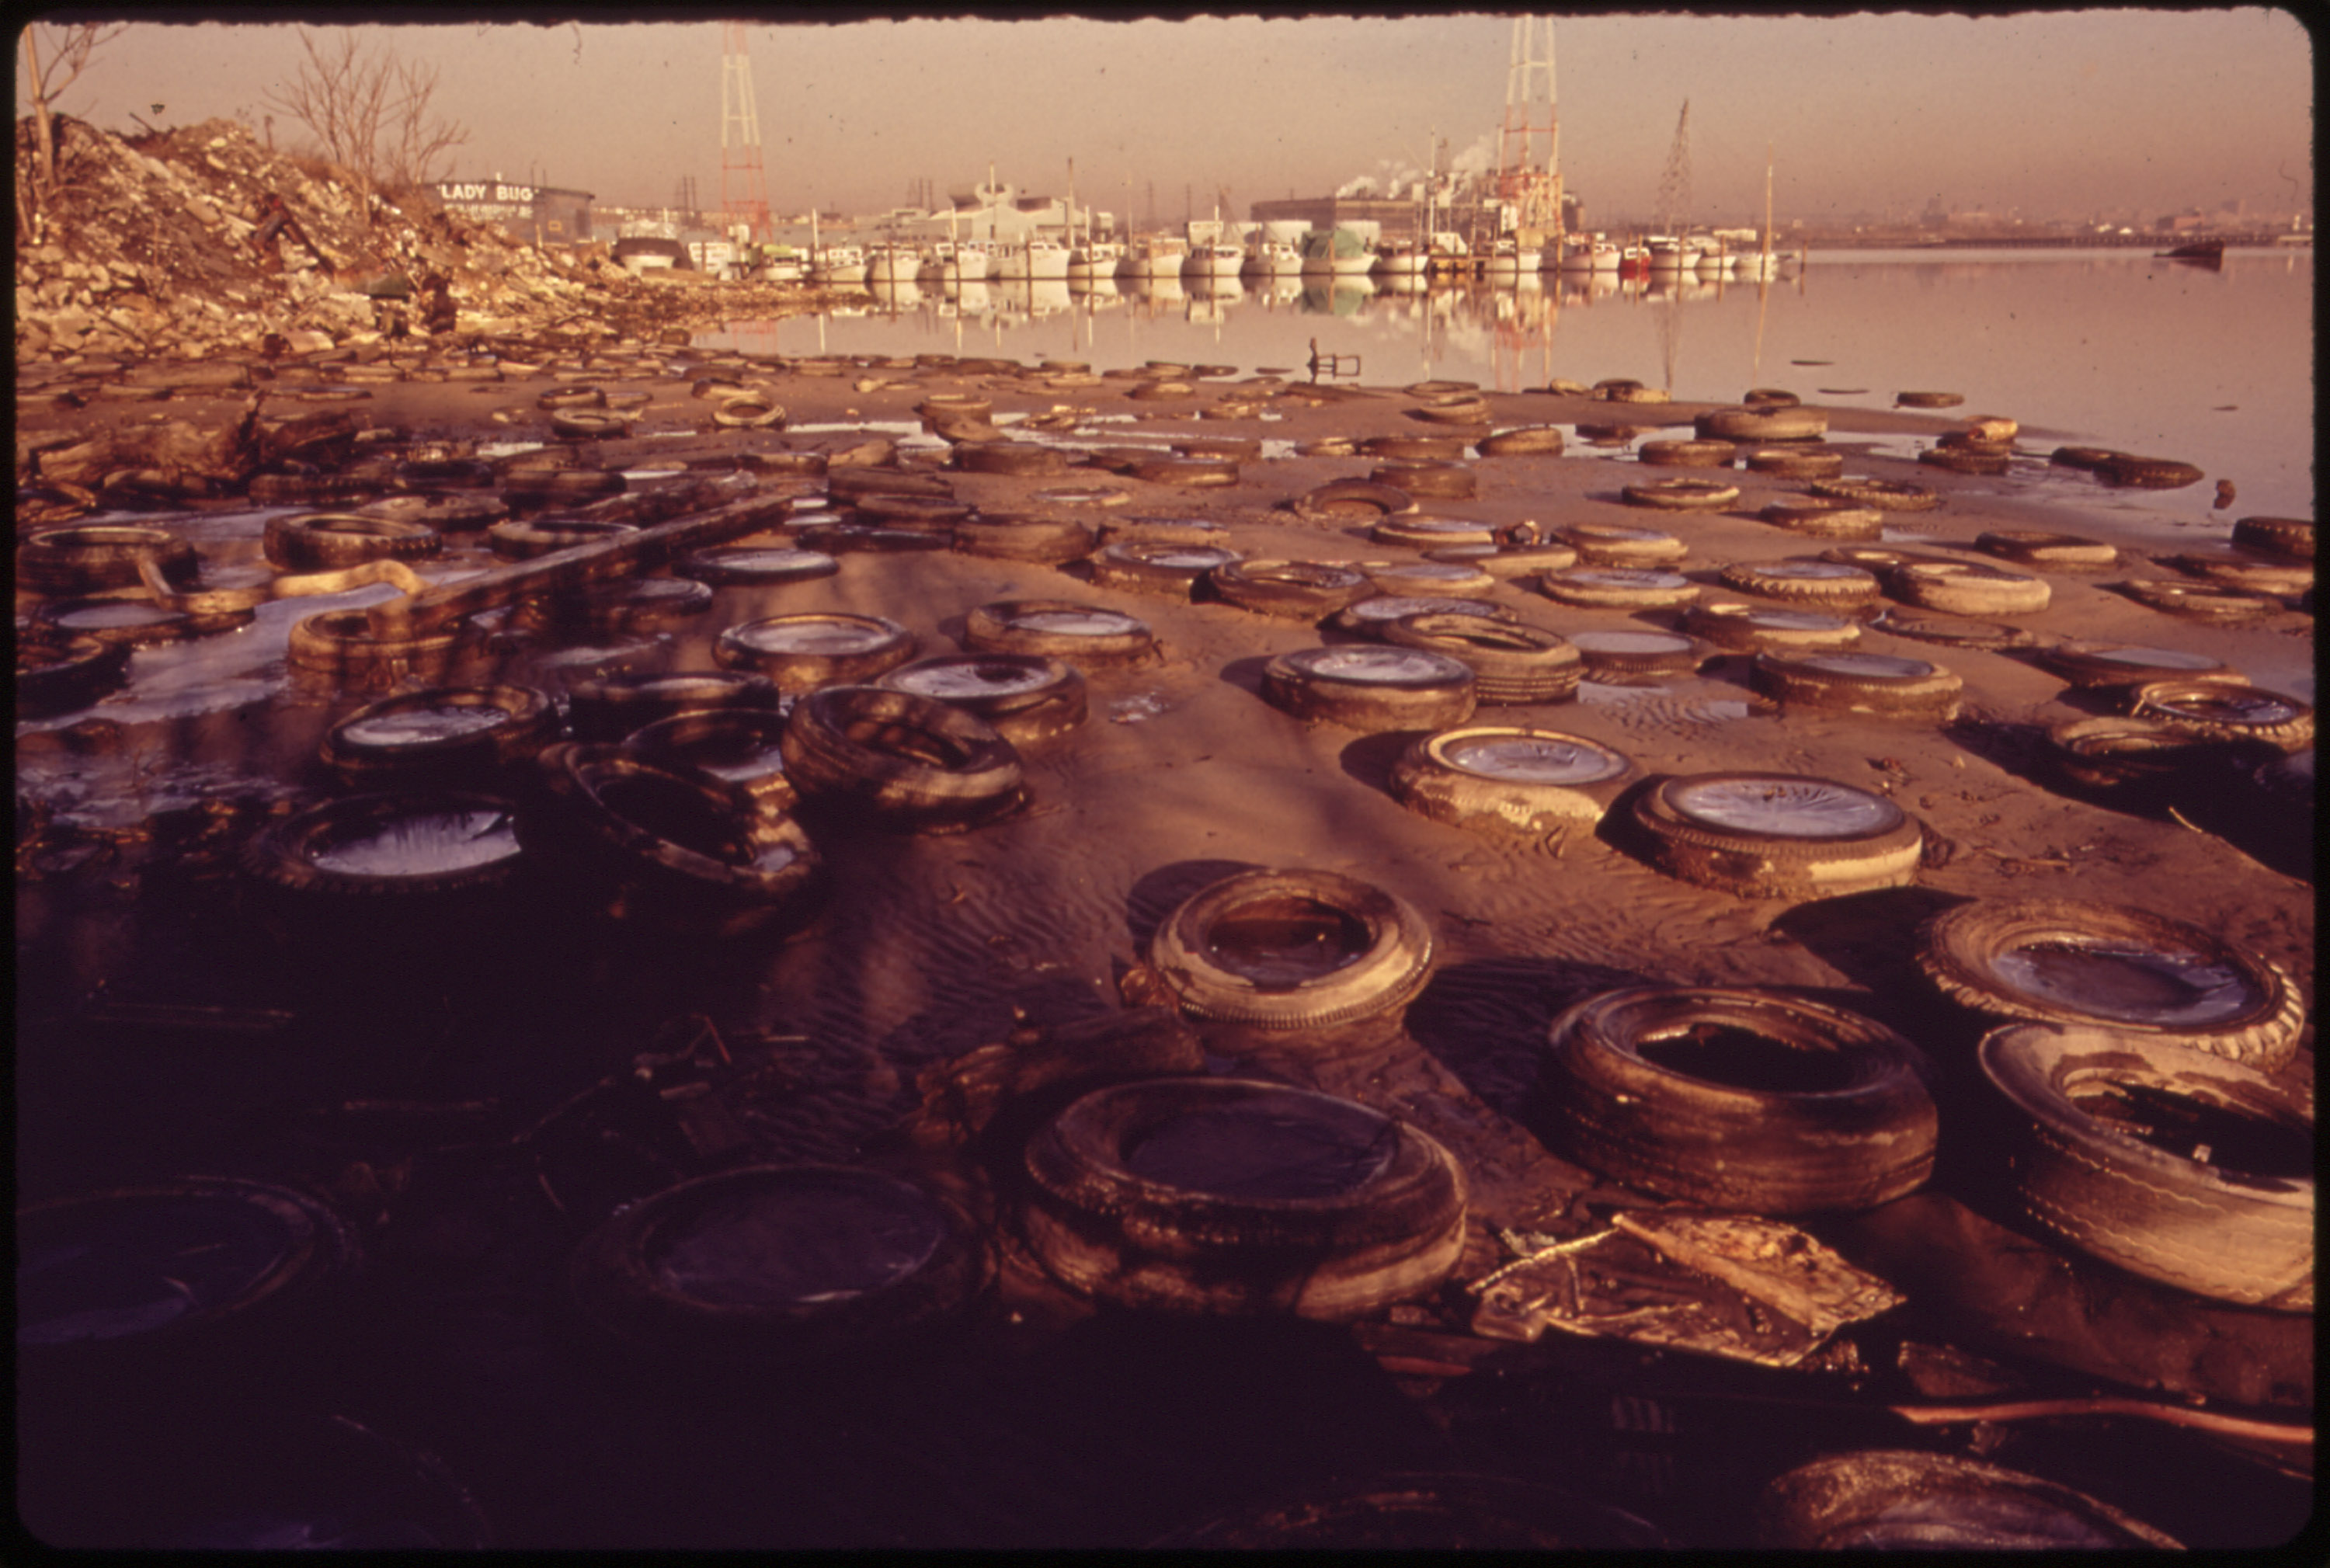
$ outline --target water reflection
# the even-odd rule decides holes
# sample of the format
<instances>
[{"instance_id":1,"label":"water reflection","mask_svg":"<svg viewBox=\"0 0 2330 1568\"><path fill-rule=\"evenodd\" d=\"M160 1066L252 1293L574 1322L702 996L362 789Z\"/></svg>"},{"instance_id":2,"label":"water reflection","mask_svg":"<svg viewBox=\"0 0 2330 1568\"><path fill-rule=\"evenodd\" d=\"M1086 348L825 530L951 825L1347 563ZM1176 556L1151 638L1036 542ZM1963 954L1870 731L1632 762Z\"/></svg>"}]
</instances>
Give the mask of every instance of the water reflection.
<instances>
[{"instance_id":1,"label":"water reflection","mask_svg":"<svg viewBox=\"0 0 2330 1568\"><path fill-rule=\"evenodd\" d=\"M1748 387L1777 385L1826 405L1889 410L1900 389L1958 390L1970 411L2005 413L2023 421L2026 449L2087 443L2190 461L2238 482L2242 514L2310 515L2314 501L2311 254L2233 250L2216 272L2125 250L1816 251L1780 279L1544 272L1531 279L1438 280L1255 275L1238 279L1123 279L1063 284L872 285L859 313L743 325L699 337L699 345L760 354L915 354L976 326L999 354L1089 357L1099 370L1192 358L1246 365L1306 364L1313 336L1321 354L1361 357L1369 381L1469 380L1500 391L1629 376L1687 400L1733 401ZM2093 483L2073 474L2050 477L2104 508L2206 513L2206 491L2091 494ZM1127 326L1093 340L1102 313L1120 312Z\"/></svg>"}]
</instances>

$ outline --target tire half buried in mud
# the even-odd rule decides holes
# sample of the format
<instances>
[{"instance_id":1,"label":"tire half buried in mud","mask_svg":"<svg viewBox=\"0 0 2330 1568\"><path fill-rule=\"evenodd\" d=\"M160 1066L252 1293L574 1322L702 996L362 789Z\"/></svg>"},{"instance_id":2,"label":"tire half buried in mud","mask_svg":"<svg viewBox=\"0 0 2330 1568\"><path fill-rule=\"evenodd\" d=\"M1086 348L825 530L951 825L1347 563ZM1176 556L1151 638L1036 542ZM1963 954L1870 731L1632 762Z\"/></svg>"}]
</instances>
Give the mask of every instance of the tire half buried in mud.
<instances>
[{"instance_id":1,"label":"tire half buried in mud","mask_svg":"<svg viewBox=\"0 0 2330 1568\"><path fill-rule=\"evenodd\" d=\"M1058 657L1081 667L1132 664L1150 657L1155 651L1154 635L1148 624L1122 611L1101 606L1056 600L1001 600L975 607L966 614L961 642L968 650Z\"/></svg>"},{"instance_id":2,"label":"tire half buried in mud","mask_svg":"<svg viewBox=\"0 0 2330 1568\"><path fill-rule=\"evenodd\" d=\"M2181 1543L2069 1487L1971 1459L1918 1450L1866 1450L1822 1458L1778 1477L1768 1485L1756 1506L1757 1544L1785 1551L1900 1550L2181 1549Z\"/></svg>"},{"instance_id":3,"label":"tire half buried in mud","mask_svg":"<svg viewBox=\"0 0 2330 1568\"><path fill-rule=\"evenodd\" d=\"M1227 877L1186 900L1158 926L1148 959L1186 1014L1196 1018L1283 1030L1320 1028L1389 1011L1411 999L1424 985L1435 949L1430 927L1411 905L1381 889L1331 873L1310 870L1256 870Z\"/></svg>"},{"instance_id":4,"label":"tire half buried in mud","mask_svg":"<svg viewBox=\"0 0 2330 1568\"><path fill-rule=\"evenodd\" d=\"M1964 1007L1992 1017L2098 1027L2190 1048L2268 1072L2293 1057L2306 1019L2300 991L2279 966L2193 927L2137 908L2065 900L1989 900L1961 904L1927 919L1919 934L1918 966L1945 996Z\"/></svg>"},{"instance_id":5,"label":"tire half buried in mud","mask_svg":"<svg viewBox=\"0 0 2330 1568\"><path fill-rule=\"evenodd\" d=\"M841 817L905 831L946 832L978 827L1017 810L1025 801L1022 764L1015 748L983 720L932 696L863 685L828 686L796 702L781 744L788 775L806 800Z\"/></svg>"},{"instance_id":6,"label":"tire half buried in mud","mask_svg":"<svg viewBox=\"0 0 2330 1568\"><path fill-rule=\"evenodd\" d=\"M943 1327L961 1314L993 1277L990 1252L959 1211L926 1191L883 1173L831 1165L753 1166L687 1181L620 1210L583 1241L566 1266L567 1298L588 1327L622 1349L657 1362L692 1362L706 1366L807 1368L837 1359L857 1362Z\"/></svg>"},{"instance_id":7,"label":"tire half buried in mud","mask_svg":"<svg viewBox=\"0 0 2330 1568\"><path fill-rule=\"evenodd\" d=\"M961 654L936 656L887 672L874 684L885 689L912 693L949 704L987 723L1015 747L1047 741L1084 722L1087 711L1086 685L1080 673L1060 660L1029 655Z\"/></svg>"},{"instance_id":8,"label":"tire half buried in mud","mask_svg":"<svg viewBox=\"0 0 2330 1568\"><path fill-rule=\"evenodd\" d=\"M1598 824L1611 798L1634 774L1634 762L1611 748L1583 737L1520 726L1469 725L1417 739L1394 765L1390 777L1391 791L1407 808L1433 819L1459 827L1501 827L1534 836L1576 824Z\"/></svg>"},{"instance_id":9,"label":"tire half buried in mud","mask_svg":"<svg viewBox=\"0 0 2330 1568\"><path fill-rule=\"evenodd\" d=\"M2311 1092L2284 1087L2261 1072L2148 1036L2109 1028L2019 1023L1994 1030L1981 1043L1977 1059L1990 1082L2025 1119L2015 1179L2024 1214L2050 1234L2120 1268L2208 1297L2285 1310L2311 1310L2314 1297L2315 1138Z\"/></svg>"},{"instance_id":10,"label":"tire half buried in mud","mask_svg":"<svg viewBox=\"0 0 2330 1568\"><path fill-rule=\"evenodd\" d=\"M1542 1119L1557 1148L1596 1171L1651 1192L1738 1212L1771 1215L1868 1209L1913 1191L1931 1176L1938 1117L1927 1086L1932 1068L1911 1043L1883 1025L1842 1008L1750 989L1640 987L1603 994L1567 1008L1551 1025Z\"/></svg>"},{"instance_id":11,"label":"tire half buried in mud","mask_svg":"<svg viewBox=\"0 0 2330 1568\"><path fill-rule=\"evenodd\" d=\"M1719 772L1664 778L1636 796L1631 816L1651 864L1670 875L1743 896L1812 899L1908 884L1915 878L1924 837L1917 821L1882 795L1820 777L1762 772Z\"/></svg>"},{"instance_id":12,"label":"tire half buried in mud","mask_svg":"<svg viewBox=\"0 0 2330 1568\"><path fill-rule=\"evenodd\" d=\"M645 929L666 928L682 933L734 936L802 912L822 886L821 857L800 827L788 816L761 808L746 791L701 772L662 768L618 747L564 743L548 748L537 758L544 806L519 816L520 842L539 852L542 863L611 897L605 908Z\"/></svg>"},{"instance_id":13,"label":"tire half buried in mud","mask_svg":"<svg viewBox=\"0 0 2330 1568\"><path fill-rule=\"evenodd\" d=\"M1029 1139L1022 1231L1044 1267L1073 1289L1110 1305L1176 1313L1289 1315L1329 1321L1349 1320L1435 1289L1454 1267L1463 1246L1467 1186L1460 1166L1445 1148L1418 1129L1352 1101L1259 1081L1190 1076L1117 1084L1079 1098Z\"/></svg>"},{"instance_id":14,"label":"tire half buried in mud","mask_svg":"<svg viewBox=\"0 0 2330 1568\"><path fill-rule=\"evenodd\" d=\"M1340 646L1294 650L1269 660L1261 677L1261 695L1272 705L1305 721L1321 721L1363 732L1444 728L1469 719L1476 706L1476 678L1473 668L1449 655L1419 648Z\"/></svg>"},{"instance_id":15,"label":"tire half buried in mud","mask_svg":"<svg viewBox=\"0 0 2330 1568\"><path fill-rule=\"evenodd\" d=\"M525 761L557 739L558 717L546 694L530 686L500 685L427 688L379 699L332 725L320 746L322 760L343 779L358 785L418 782L479 784L498 778L509 766Z\"/></svg>"}]
</instances>

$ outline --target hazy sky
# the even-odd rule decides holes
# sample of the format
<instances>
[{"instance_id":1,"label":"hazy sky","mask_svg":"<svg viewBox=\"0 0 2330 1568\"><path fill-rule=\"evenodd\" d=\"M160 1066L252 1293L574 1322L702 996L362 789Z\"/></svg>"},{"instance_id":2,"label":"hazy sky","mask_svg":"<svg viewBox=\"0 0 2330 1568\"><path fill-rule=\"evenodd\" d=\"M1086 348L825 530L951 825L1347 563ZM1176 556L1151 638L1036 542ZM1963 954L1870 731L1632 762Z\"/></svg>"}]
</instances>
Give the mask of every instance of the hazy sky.
<instances>
[{"instance_id":1,"label":"hazy sky","mask_svg":"<svg viewBox=\"0 0 2330 1568\"><path fill-rule=\"evenodd\" d=\"M1691 217L1706 223L1750 222L1760 216L1767 143L1776 160L1778 214L1817 220L1859 210L2021 207L2031 217L2130 209L2149 215L2244 198L2253 211L2312 209L2312 41L2289 13L2256 9L1810 17L1588 16L1556 24L1561 168L1595 222L1653 214L1681 109L1690 100ZM755 22L746 29L769 200L776 210L876 211L902 203L924 177L943 193L997 175L1028 192L1061 193L1073 158L1084 203L1147 216L1208 215L1218 186L1239 218L1253 199L1325 194L1363 175L1384 182L1420 167L1435 131L1454 158L1493 159L1506 101L1511 15L1430 16ZM707 207L721 193L722 29L716 23L584 24L545 26L471 24L358 28L357 34L440 67L439 107L470 130L450 172L579 187L611 203L666 204L689 174ZM266 113L265 94L295 72L301 52L291 25L138 23L100 52L63 107L112 129ZM279 113L278 146L301 133Z\"/></svg>"}]
</instances>

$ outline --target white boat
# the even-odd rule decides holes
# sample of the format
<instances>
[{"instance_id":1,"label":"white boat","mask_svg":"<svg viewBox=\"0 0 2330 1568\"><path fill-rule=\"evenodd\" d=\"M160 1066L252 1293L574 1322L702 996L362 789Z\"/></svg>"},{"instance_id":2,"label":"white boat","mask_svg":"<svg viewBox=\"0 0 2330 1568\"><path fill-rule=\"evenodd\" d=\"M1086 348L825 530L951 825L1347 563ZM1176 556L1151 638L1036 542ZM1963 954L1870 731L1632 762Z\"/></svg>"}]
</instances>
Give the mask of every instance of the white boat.
<instances>
[{"instance_id":1,"label":"white boat","mask_svg":"<svg viewBox=\"0 0 2330 1568\"><path fill-rule=\"evenodd\" d=\"M1124 259L1124 247L1112 241L1094 241L1088 240L1075 248L1070 253L1066 279L1072 284L1089 285L1103 280L1113 280Z\"/></svg>"},{"instance_id":2,"label":"white boat","mask_svg":"<svg viewBox=\"0 0 2330 1568\"><path fill-rule=\"evenodd\" d=\"M1682 238L1668 235L1648 236L1644 243L1648 255L1649 269L1653 272L1675 273L1692 264L1691 250Z\"/></svg>"},{"instance_id":3,"label":"white boat","mask_svg":"<svg viewBox=\"0 0 2330 1568\"><path fill-rule=\"evenodd\" d=\"M1462 235L1453 231L1443 231L1432 232L1425 256L1425 270L1428 277L1446 277L1473 272L1475 263L1470 247Z\"/></svg>"},{"instance_id":4,"label":"white boat","mask_svg":"<svg viewBox=\"0 0 2330 1568\"><path fill-rule=\"evenodd\" d=\"M1134 239L1119 269L1121 278L1179 280L1190 250L1185 238L1169 234L1152 234Z\"/></svg>"},{"instance_id":5,"label":"white boat","mask_svg":"<svg viewBox=\"0 0 2330 1568\"><path fill-rule=\"evenodd\" d=\"M1193 246L1183 267L1183 276L1193 279L1236 279L1244 262L1244 250L1236 244L1216 241Z\"/></svg>"},{"instance_id":6,"label":"white boat","mask_svg":"<svg viewBox=\"0 0 2330 1568\"><path fill-rule=\"evenodd\" d=\"M1621 261L1621 248L1599 231L1589 235L1571 236L1564 242L1558 269L1564 273L1618 273Z\"/></svg>"},{"instance_id":7,"label":"white boat","mask_svg":"<svg viewBox=\"0 0 2330 1568\"><path fill-rule=\"evenodd\" d=\"M1370 270L1372 275L1388 282L1402 278L1420 278L1425 270L1426 252L1414 239L1396 238L1379 241L1375 248L1376 257Z\"/></svg>"},{"instance_id":8,"label":"white boat","mask_svg":"<svg viewBox=\"0 0 2330 1568\"><path fill-rule=\"evenodd\" d=\"M936 241L920 254L915 278L918 282L940 283L955 275L955 243L951 241Z\"/></svg>"},{"instance_id":9,"label":"white boat","mask_svg":"<svg viewBox=\"0 0 2330 1568\"><path fill-rule=\"evenodd\" d=\"M1301 272L1302 260L1299 253L1292 244L1281 240L1267 239L1257 235L1246 248L1240 272L1260 276L1297 275Z\"/></svg>"},{"instance_id":10,"label":"white boat","mask_svg":"<svg viewBox=\"0 0 2330 1568\"><path fill-rule=\"evenodd\" d=\"M961 284L991 281L999 276L999 247L990 241L952 241L952 256L947 269L948 279Z\"/></svg>"},{"instance_id":11,"label":"white boat","mask_svg":"<svg viewBox=\"0 0 2330 1568\"><path fill-rule=\"evenodd\" d=\"M855 246L830 247L817 253L810 265L809 275L811 281L823 286L860 286L867 282L868 261L864 250Z\"/></svg>"},{"instance_id":12,"label":"white boat","mask_svg":"<svg viewBox=\"0 0 2330 1568\"><path fill-rule=\"evenodd\" d=\"M995 279L1003 282L1054 282L1066 284L1072 255L1067 248L1048 238L1032 236L1024 242L1006 247L999 252Z\"/></svg>"},{"instance_id":13,"label":"white boat","mask_svg":"<svg viewBox=\"0 0 2330 1568\"><path fill-rule=\"evenodd\" d=\"M1534 276L1539 269L1541 251L1535 248L1523 248L1515 240L1500 240L1494 241L1487 260L1486 270L1491 277L1517 279L1522 275Z\"/></svg>"},{"instance_id":14,"label":"white boat","mask_svg":"<svg viewBox=\"0 0 2330 1568\"><path fill-rule=\"evenodd\" d=\"M913 245L892 241L877 241L868 249L867 260L867 282L892 286L914 282L918 276L922 262L922 253Z\"/></svg>"},{"instance_id":15,"label":"white boat","mask_svg":"<svg viewBox=\"0 0 2330 1568\"><path fill-rule=\"evenodd\" d=\"M1781 263L1776 255L1767 250L1745 252L1735 259L1733 277L1751 280L1763 280L1776 278Z\"/></svg>"},{"instance_id":16,"label":"white boat","mask_svg":"<svg viewBox=\"0 0 2330 1568\"><path fill-rule=\"evenodd\" d=\"M1377 257L1351 229L1339 228L1328 230L1312 229L1302 235L1299 249L1301 275L1307 277L1331 276L1352 279L1366 279Z\"/></svg>"}]
</instances>

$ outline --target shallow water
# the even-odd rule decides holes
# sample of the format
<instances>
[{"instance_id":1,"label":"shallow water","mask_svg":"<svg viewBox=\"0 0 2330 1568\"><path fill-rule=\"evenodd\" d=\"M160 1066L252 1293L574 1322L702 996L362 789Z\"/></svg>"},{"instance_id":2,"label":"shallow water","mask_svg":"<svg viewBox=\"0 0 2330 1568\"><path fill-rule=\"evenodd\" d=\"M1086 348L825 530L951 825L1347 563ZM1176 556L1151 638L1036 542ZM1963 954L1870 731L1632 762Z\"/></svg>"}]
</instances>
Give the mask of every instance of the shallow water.
<instances>
[{"instance_id":1,"label":"shallow water","mask_svg":"<svg viewBox=\"0 0 2330 1568\"><path fill-rule=\"evenodd\" d=\"M889 678L892 686L941 700L1002 695L1034 690L1043 685L1049 678L1044 670L1005 664L952 663L924 669L902 672Z\"/></svg>"},{"instance_id":2,"label":"shallow water","mask_svg":"<svg viewBox=\"0 0 2330 1568\"><path fill-rule=\"evenodd\" d=\"M2005 952L1993 961L1997 974L2017 991L2081 1013L2133 1023L2164 1025L2196 1025L2224 1022L2257 1004L2259 993L2236 968L2190 956L2145 949L2065 943L2040 943Z\"/></svg>"},{"instance_id":3,"label":"shallow water","mask_svg":"<svg viewBox=\"0 0 2330 1568\"><path fill-rule=\"evenodd\" d=\"M340 732L348 742L367 746L401 747L440 743L493 729L512 720L509 711L491 704L441 704L403 709L349 723Z\"/></svg>"},{"instance_id":4,"label":"shallow water","mask_svg":"<svg viewBox=\"0 0 2330 1568\"><path fill-rule=\"evenodd\" d=\"M2312 250L2231 250L2216 273L2126 250L1817 250L1795 275L1766 285L1694 282L1637 288L1543 276L1512 287L1478 281L1418 293L1303 286L1291 279L1218 294L1131 285L1062 298L996 286L961 303L910 288L848 314L734 324L698 343L781 354L955 353L1022 359L1074 358L1105 371L1158 359L1278 368L1302 378L1312 350L1358 359L1359 378L1380 385L1452 378L1515 392L1563 377L1584 382L1630 376L1688 400L1731 401L1750 386L1778 386L1830 406L1890 409L1900 389L1956 390L1967 399L1958 412L2003 412L2022 421L2026 450L2084 443L2186 460L2239 482L2241 514L2313 515ZM2112 491L2070 469L2026 475L2014 476L2088 502L2105 519L2205 515L2212 491Z\"/></svg>"},{"instance_id":5,"label":"shallow water","mask_svg":"<svg viewBox=\"0 0 2330 1568\"><path fill-rule=\"evenodd\" d=\"M319 869L348 875L379 877L436 875L490 864L519 854L519 847L509 815L497 810L420 811L338 835L311 851L308 859Z\"/></svg>"},{"instance_id":6,"label":"shallow water","mask_svg":"<svg viewBox=\"0 0 2330 1568\"><path fill-rule=\"evenodd\" d=\"M931 1260L944 1234L938 1212L914 1192L875 1181L798 1176L781 1184L724 1195L661 1236L649 1262L660 1282L696 1300L741 1306L805 1305L845 1299L903 1278Z\"/></svg>"},{"instance_id":7,"label":"shallow water","mask_svg":"<svg viewBox=\"0 0 2330 1568\"><path fill-rule=\"evenodd\" d=\"M232 1299L275 1267L290 1243L290 1233L274 1214L231 1197L192 1195L128 1200L78 1214L36 1219L20 1234L16 1289L18 1344L52 1345L145 1333Z\"/></svg>"}]
</instances>

